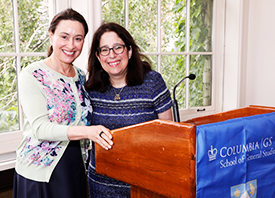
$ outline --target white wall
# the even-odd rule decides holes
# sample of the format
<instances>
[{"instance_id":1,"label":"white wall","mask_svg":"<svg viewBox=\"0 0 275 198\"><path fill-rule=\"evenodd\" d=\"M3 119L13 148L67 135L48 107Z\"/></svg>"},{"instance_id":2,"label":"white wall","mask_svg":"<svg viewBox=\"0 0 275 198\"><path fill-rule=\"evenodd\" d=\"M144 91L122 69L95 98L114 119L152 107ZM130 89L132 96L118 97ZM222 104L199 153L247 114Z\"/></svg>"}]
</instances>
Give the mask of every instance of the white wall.
<instances>
[{"instance_id":1,"label":"white wall","mask_svg":"<svg viewBox=\"0 0 275 198\"><path fill-rule=\"evenodd\" d=\"M224 66L223 64L224 69L222 74L223 78L223 87L224 85L223 94L223 110L227 110L234 109L238 107L238 100L239 94L238 96L239 82L239 63L241 56L241 36L240 34L242 29L241 27L242 11L241 0L227 0L225 4L226 13L225 16L225 33L224 31L225 36L224 47L225 45L224 54Z\"/></svg>"},{"instance_id":2,"label":"white wall","mask_svg":"<svg viewBox=\"0 0 275 198\"><path fill-rule=\"evenodd\" d=\"M273 58L275 57L275 52L274 48L275 44L275 11L274 13L275 4L275 0L226 0L225 42L224 80L223 103L223 111L250 105L275 106L275 93L273 90L273 86L275 86L275 79L272 74L275 73L275 66Z\"/></svg>"},{"instance_id":3,"label":"white wall","mask_svg":"<svg viewBox=\"0 0 275 198\"><path fill-rule=\"evenodd\" d=\"M275 0L250 0L249 4L249 11L248 32L247 39L248 37L247 54L247 69L246 76L247 74L246 87L246 95L244 99L244 104L254 104L271 106L275 106L275 91L273 90L275 87L275 80L274 76L275 72L275 13L274 9L275 7Z\"/></svg>"}]
</instances>

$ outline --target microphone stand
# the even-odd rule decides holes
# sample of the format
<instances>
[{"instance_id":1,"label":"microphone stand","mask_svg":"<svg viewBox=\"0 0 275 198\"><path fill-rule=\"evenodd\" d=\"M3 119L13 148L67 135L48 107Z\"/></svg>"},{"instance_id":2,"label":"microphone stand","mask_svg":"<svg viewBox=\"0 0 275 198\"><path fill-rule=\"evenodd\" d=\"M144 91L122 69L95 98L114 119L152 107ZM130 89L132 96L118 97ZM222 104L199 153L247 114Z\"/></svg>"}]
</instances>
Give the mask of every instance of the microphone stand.
<instances>
[{"instance_id":1,"label":"microphone stand","mask_svg":"<svg viewBox=\"0 0 275 198\"><path fill-rule=\"evenodd\" d=\"M178 85L183 82L186 78L188 78L192 80L193 80L197 77L193 74L189 74L191 75L184 77L181 81L177 83L173 89L173 105L172 103L173 107L172 105L173 110L173 114L174 122L180 122L180 118L179 114L178 105L177 101L175 97L175 91Z\"/></svg>"}]
</instances>

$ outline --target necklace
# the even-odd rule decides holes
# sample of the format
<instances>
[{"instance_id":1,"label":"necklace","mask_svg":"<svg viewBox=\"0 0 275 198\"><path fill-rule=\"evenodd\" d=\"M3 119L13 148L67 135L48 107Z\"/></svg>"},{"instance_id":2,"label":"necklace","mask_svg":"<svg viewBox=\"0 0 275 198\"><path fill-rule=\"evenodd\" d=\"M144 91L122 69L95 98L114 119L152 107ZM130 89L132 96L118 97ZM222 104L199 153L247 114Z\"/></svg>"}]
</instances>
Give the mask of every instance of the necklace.
<instances>
[{"instance_id":1,"label":"necklace","mask_svg":"<svg viewBox=\"0 0 275 198\"><path fill-rule=\"evenodd\" d=\"M122 87L120 91L118 92L120 93L116 93L115 87L114 90L115 94L116 94L114 98L114 100L120 100L121 98L120 99L120 94L122 91L124 87Z\"/></svg>"}]
</instances>

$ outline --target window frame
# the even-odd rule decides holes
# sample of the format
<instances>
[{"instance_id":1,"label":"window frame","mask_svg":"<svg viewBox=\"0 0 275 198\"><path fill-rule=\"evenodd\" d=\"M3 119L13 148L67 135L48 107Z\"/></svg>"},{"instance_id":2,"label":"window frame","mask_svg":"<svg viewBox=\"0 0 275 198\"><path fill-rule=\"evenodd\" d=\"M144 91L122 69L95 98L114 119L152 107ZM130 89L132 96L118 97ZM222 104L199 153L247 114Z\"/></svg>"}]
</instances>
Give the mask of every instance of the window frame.
<instances>
[{"instance_id":1,"label":"window frame","mask_svg":"<svg viewBox=\"0 0 275 198\"><path fill-rule=\"evenodd\" d=\"M181 121L188 119L207 115L219 112L221 112L223 108L223 86L224 66L225 22L226 0L214 0L213 21L213 43L212 45L213 49L211 54L212 56L212 105L208 107L201 107L206 109L206 111L197 111L197 108L180 109L180 115ZM102 17L101 13L102 7L101 9L102 1L100 0L96 1L84 0L71 0L63 1L49 0L49 15L50 19L55 13L68 7L72 7L84 15L89 25L89 32L86 38L85 44L87 48L91 45L92 38L92 34L101 23ZM23 137L22 131L23 125L23 120L22 111L19 111L20 130L4 133L0 133L0 171L12 168L14 168L15 162L15 151ZM0 53L0 56L12 56L17 58L17 77L20 72L20 59L24 56L46 56L46 53L20 53L20 51L16 51L15 53ZM88 59L88 49L87 49L86 53L82 52L82 60ZM189 55L199 54L204 55L204 52L189 52ZM12 0L14 4L14 8L17 10L17 0ZM161 55L172 55L172 53L166 52L162 52ZM183 52L181 53L173 53L173 55L181 54L186 56L187 52ZM145 53L148 55L158 55L159 51L155 53ZM14 20L18 20L17 11L16 12L16 16L14 16ZM128 7L127 0L124 8ZM17 23L16 31L18 32L18 22ZM84 2L87 6L81 6ZM126 19L126 24L128 24L128 19ZM15 39L19 39L18 34ZM129 10L126 9L126 15ZM18 45L16 49L20 49ZM76 63L76 65L84 65L80 64ZM187 81L182 83L188 83L188 79ZM80 60L75 60L78 61L82 63ZM82 67L83 70L87 69ZM206 55L209 55L208 51ZM85 65L86 61L83 62ZM161 64L158 60L159 64Z\"/></svg>"},{"instance_id":2,"label":"window frame","mask_svg":"<svg viewBox=\"0 0 275 198\"><path fill-rule=\"evenodd\" d=\"M157 44L158 48L157 52L147 52L142 54L147 55L157 55L157 71L161 73L161 55L181 55L186 56L186 72L185 76L189 75L189 61L191 55L212 55L212 84L211 97L212 101L210 106L196 107L189 107L189 89L184 89L187 91L185 99L186 108L179 110L180 120L182 121L193 118L198 117L204 116L216 113L222 111L222 107L223 73L223 67L219 67L219 65L223 65L224 61L223 59L224 51L224 35L219 32L224 32L225 10L225 0L213 0L213 19L212 42L212 52L193 52L189 51L189 47L187 48L186 52L161 52L161 34L158 32L161 32L161 0L158 0L157 17L157 32ZM186 0L187 4L187 11L186 18L187 16L186 30L187 28L186 36L187 42L185 46L189 46L190 30L190 0ZM125 16L125 28L128 29L129 17L129 0L124 0ZM189 87L189 79L186 79L184 83L186 87ZM102 16L99 16L100 20L102 19Z\"/></svg>"},{"instance_id":3,"label":"window frame","mask_svg":"<svg viewBox=\"0 0 275 198\"><path fill-rule=\"evenodd\" d=\"M196 107L184 109L180 109L180 115L181 121L193 118L198 117L214 114L223 111L223 79L224 67L223 69L224 63L224 51L225 45L224 47L225 33L225 14L226 9L225 5L227 0L213 0L213 20L212 43L212 49L213 47L212 54L212 88L211 93L212 101L211 106L200 107ZM197 52L195 54L205 55L205 53ZM191 52L188 54L192 55L195 53Z\"/></svg>"},{"instance_id":4,"label":"window frame","mask_svg":"<svg viewBox=\"0 0 275 198\"><path fill-rule=\"evenodd\" d=\"M7 132L1 132L0 135L0 171L9 169L14 168L15 164L15 151L16 149L19 145L23 137L23 113L21 107L20 101L18 96L18 102L19 130ZM18 82L18 77L20 73L21 69L21 58L24 57L29 56L27 57L34 56L47 56L47 52L28 52L26 53L20 52L19 39L19 32L18 13L18 9L17 0L12 0L13 6L14 39L15 47L15 52L7 53L0 53L0 56L11 57L15 57L16 59L16 68L17 84ZM51 18L56 12L56 0L49 0L49 18Z\"/></svg>"}]
</instances>

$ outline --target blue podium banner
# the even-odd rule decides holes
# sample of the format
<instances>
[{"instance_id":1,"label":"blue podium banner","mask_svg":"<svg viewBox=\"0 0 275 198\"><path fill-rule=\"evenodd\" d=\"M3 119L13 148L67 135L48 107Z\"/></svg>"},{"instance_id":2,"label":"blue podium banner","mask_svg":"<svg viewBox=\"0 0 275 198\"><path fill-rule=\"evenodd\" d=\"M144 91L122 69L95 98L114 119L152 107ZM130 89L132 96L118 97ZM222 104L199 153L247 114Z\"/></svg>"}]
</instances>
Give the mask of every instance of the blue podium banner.
<instances>
[{"instance_id":1,"label":"blue podium banner","mask_svg":"<svg viewBox=\"0 0 275 198\"><path fill-rule=\"evenodd\" d=\"M198 126L196 131L197 135L196 182L197 188L196 197L199 198L274 198L275 196L275 113L269 113L260 115L239 118L217 123Z\"/></svg>"}]
</instances>

